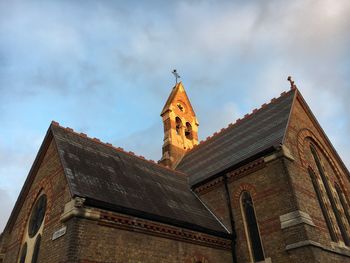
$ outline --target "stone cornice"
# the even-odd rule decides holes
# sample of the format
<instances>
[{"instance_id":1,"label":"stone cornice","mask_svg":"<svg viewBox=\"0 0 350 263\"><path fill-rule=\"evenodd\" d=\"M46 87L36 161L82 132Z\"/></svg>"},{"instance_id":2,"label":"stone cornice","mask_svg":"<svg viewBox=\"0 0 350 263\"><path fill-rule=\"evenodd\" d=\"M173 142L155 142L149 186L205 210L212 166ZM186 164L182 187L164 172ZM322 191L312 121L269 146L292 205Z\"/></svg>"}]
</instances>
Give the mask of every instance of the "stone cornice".
<instances>
[{"instance_id":1,"label":"stone cornice","mask_svg":"<svg viewBox=\"0 0 350 263\"><path fill-rule=\"evenodd\" d=\"M254 161L242 166L239 168L227 173L228 181L229 182L231 182L235 180L265 167L265 163L264 158L260 158L256 160L254 160ZM198 194L203 194L208 192L223 184L223 176L221 176L209 181L209 182L199 186L194 189L194 192Z\"/></svg>"},{"instance_id":2,"label":"stone cornice","mask_svg":"<svg viewBox=\"0 0 350 263\"><path fill-rule=\"evenodd\" d=\"M146 233L151 235L197 244L204 246L227 250L231 250L231 240L207 234L186 229L148 220L98 209L90 207L86 207L84 198L77 197L66 204L63 212L61 216L61 222L65 222L74 217L78 217L96 221L101 225L125 230L142 233Z\"/></svg>"},{"instance_id":3,"label":"stone cornice","mask_svg":"<svg viewBox=\"0 0 350 263\"><path fill-rule=\"evenodd\" d=\"M128 216L107 212L101 212L101 216L98 224L121 229L129 230L135 232L145 233L166 238L192 243L225 250L231 250L231 240L226 239L213 236L206 234L193 231L181 228L163 224L156 222Z\"/></svg>"}]
</instances>

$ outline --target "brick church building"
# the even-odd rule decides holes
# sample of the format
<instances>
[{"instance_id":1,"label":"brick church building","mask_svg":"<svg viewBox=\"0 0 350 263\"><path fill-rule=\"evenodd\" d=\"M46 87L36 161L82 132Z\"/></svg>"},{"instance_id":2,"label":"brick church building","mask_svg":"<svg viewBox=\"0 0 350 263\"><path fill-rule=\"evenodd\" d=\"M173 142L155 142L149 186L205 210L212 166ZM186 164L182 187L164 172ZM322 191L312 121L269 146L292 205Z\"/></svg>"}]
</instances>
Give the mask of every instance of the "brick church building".
<instances>
[{"instance_id":1,"label":"brick church building","mask_svg":"<svg viewBox=\"0 0 350 263\"><path fill-rule=\"evenodd\" d=\"M161 160L156 163L112 145L52 122L50 126L0 239L0 263L67 262L95 263L120 262L182 262L186 263L255 262L350 262L350 174L297 88L291 80L291 89L274 99L198 144L198 121L181 82L175 85L161 113L164 126L163 154Z\"/></svg>"}]
</instances>

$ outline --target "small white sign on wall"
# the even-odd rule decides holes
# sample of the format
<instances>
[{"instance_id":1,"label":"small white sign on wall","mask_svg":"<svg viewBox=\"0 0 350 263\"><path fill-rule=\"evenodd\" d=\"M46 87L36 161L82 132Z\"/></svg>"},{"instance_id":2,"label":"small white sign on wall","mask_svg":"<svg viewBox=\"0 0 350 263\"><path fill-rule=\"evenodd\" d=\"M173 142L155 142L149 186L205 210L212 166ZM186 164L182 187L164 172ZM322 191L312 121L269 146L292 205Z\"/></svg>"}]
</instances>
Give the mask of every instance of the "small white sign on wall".
<instances>
[{"instance_id":1,"label":"small white sign on wall","mask_svg":"<svg viewBox=\"0 0 350 263\"><path fill-rule=\"evenodd\" d=\"M65 226L63 227L62 228L58 230L53 233L52 240L55 240L64 235L65 235L67 227Z\"/></svg>"}]
</instances>

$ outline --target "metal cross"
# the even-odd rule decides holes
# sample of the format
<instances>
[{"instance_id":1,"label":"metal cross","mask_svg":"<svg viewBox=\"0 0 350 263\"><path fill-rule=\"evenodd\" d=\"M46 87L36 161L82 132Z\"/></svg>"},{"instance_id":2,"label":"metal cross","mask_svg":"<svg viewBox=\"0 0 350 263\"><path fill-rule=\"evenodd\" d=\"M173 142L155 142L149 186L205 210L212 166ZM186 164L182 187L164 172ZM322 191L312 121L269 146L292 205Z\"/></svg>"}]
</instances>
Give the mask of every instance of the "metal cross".
<instances>
[{"instance_id":1,"label":"metal cross","mask_svg":"<svg viewBox=\"0 0 350 263\"><path fill-rule=\"evenodd\" d=\"M293 81L291 76L288 76L287 80L290 82L291 88L292 89L296 88L296 86L294 82L295 81Z\"/></svg>"},{"instance_id":2,"label":"metal cross","mask_svg":"<svg viewBox=\"0 0 350 263\"><path fill-rule=\"evenodd\" d=\"M180 79L180 75L178 74L176 69L174 69L171 73L174 75L176 80L176 85L178 82L179 77Z\"/></svg>"}]
</instances>

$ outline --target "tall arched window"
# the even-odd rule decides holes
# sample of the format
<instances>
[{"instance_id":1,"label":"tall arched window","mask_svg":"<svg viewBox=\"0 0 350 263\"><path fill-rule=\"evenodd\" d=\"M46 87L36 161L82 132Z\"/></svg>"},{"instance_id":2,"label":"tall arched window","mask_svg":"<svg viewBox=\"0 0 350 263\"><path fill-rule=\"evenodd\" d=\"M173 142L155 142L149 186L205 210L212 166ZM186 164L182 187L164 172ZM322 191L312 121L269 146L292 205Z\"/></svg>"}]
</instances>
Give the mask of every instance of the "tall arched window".
<instances>
[{"instance_id":1,"label":"tall arched window","mask_svg":"<svg viewBox=\"0 0 350 263\"><path fill-rule=\"evenodd\" d=\"M175 118L176 126L176 133L179 135L181 135L182 126L182 122L180 118L178 117Z\"/></svg>"},{"instance_id":2,"label":"tall arched window","mask_svg":"<svg viewBox=\"0 0 350 263\"><path fill-rule=\"evenodd\" d=\"M260 261L264 260L264 255L260 236L256 218L254 206L251 196L248 192L243 192L241 196L241 201L242 211L248 242L249 247L251 252L251 256L253 257L254 262Z\"/></svg>"},{"instance_id":3,"label":"tall arched window","mask_svg":"<svg viewBox=\"0 0 350 263\"><path fill-rule=\"evenodd\" d=\"M342 222L341 214L338 208L337 209L335 198L332 192L330 184L322 166L319 158L315 149L313 145L310 145L311 152L313 156L315 162L319 173L323 184L326 190L327 195L329 200L337 222L339 228L344 242L348 247L350 244L350 238L343 221Z\"/></svg>"},{"instance_id":4,"label":"tall arched window","mask_svg":"<svg viewBox=\"0 0 350 263\"><path fill-rule=\"evenodd\" d=\"M335 185L336 191L337 193L344 212L346 217L349 224L350 226L350 208L347 202L344 194L338 184Z\"/></svg>"},{"instance_id":5,"label":"tall arched window","mask_svg":"<svg viewBox=\"0 0 350 263\"><path fill-rule=\"evenodd\" d=\"M316 176L311 169L310 167L308 170L310 178L311 178L314 189L323 215L332 241L337 242L338 240L336 235L332 226L332 222L330 217L329 212L326 208L326 206L322 197L321 190Z\"/></svg>"},{"instance_id":6,"label":"tall arched window","mask_svg":"<svg viewBox=\"0 0 350 263\"><path fill-rule=\"evenodd\" d=\"M40 247L41 239L41 235L39 234L36 239L33 252L32 259L31 263L36 263L38 262L38 258Z\"/></svg>"},{"instance_id":7,"label":"tall arched window","mask_svg":"<svg viewBox=\"0 0 350 263\"><path fill-rule=\"evenodd\" d=\"M22 248L20 258L19 263L25 263L27 252L27 243L25 242Z\"/></svg>"}]
</instances>

